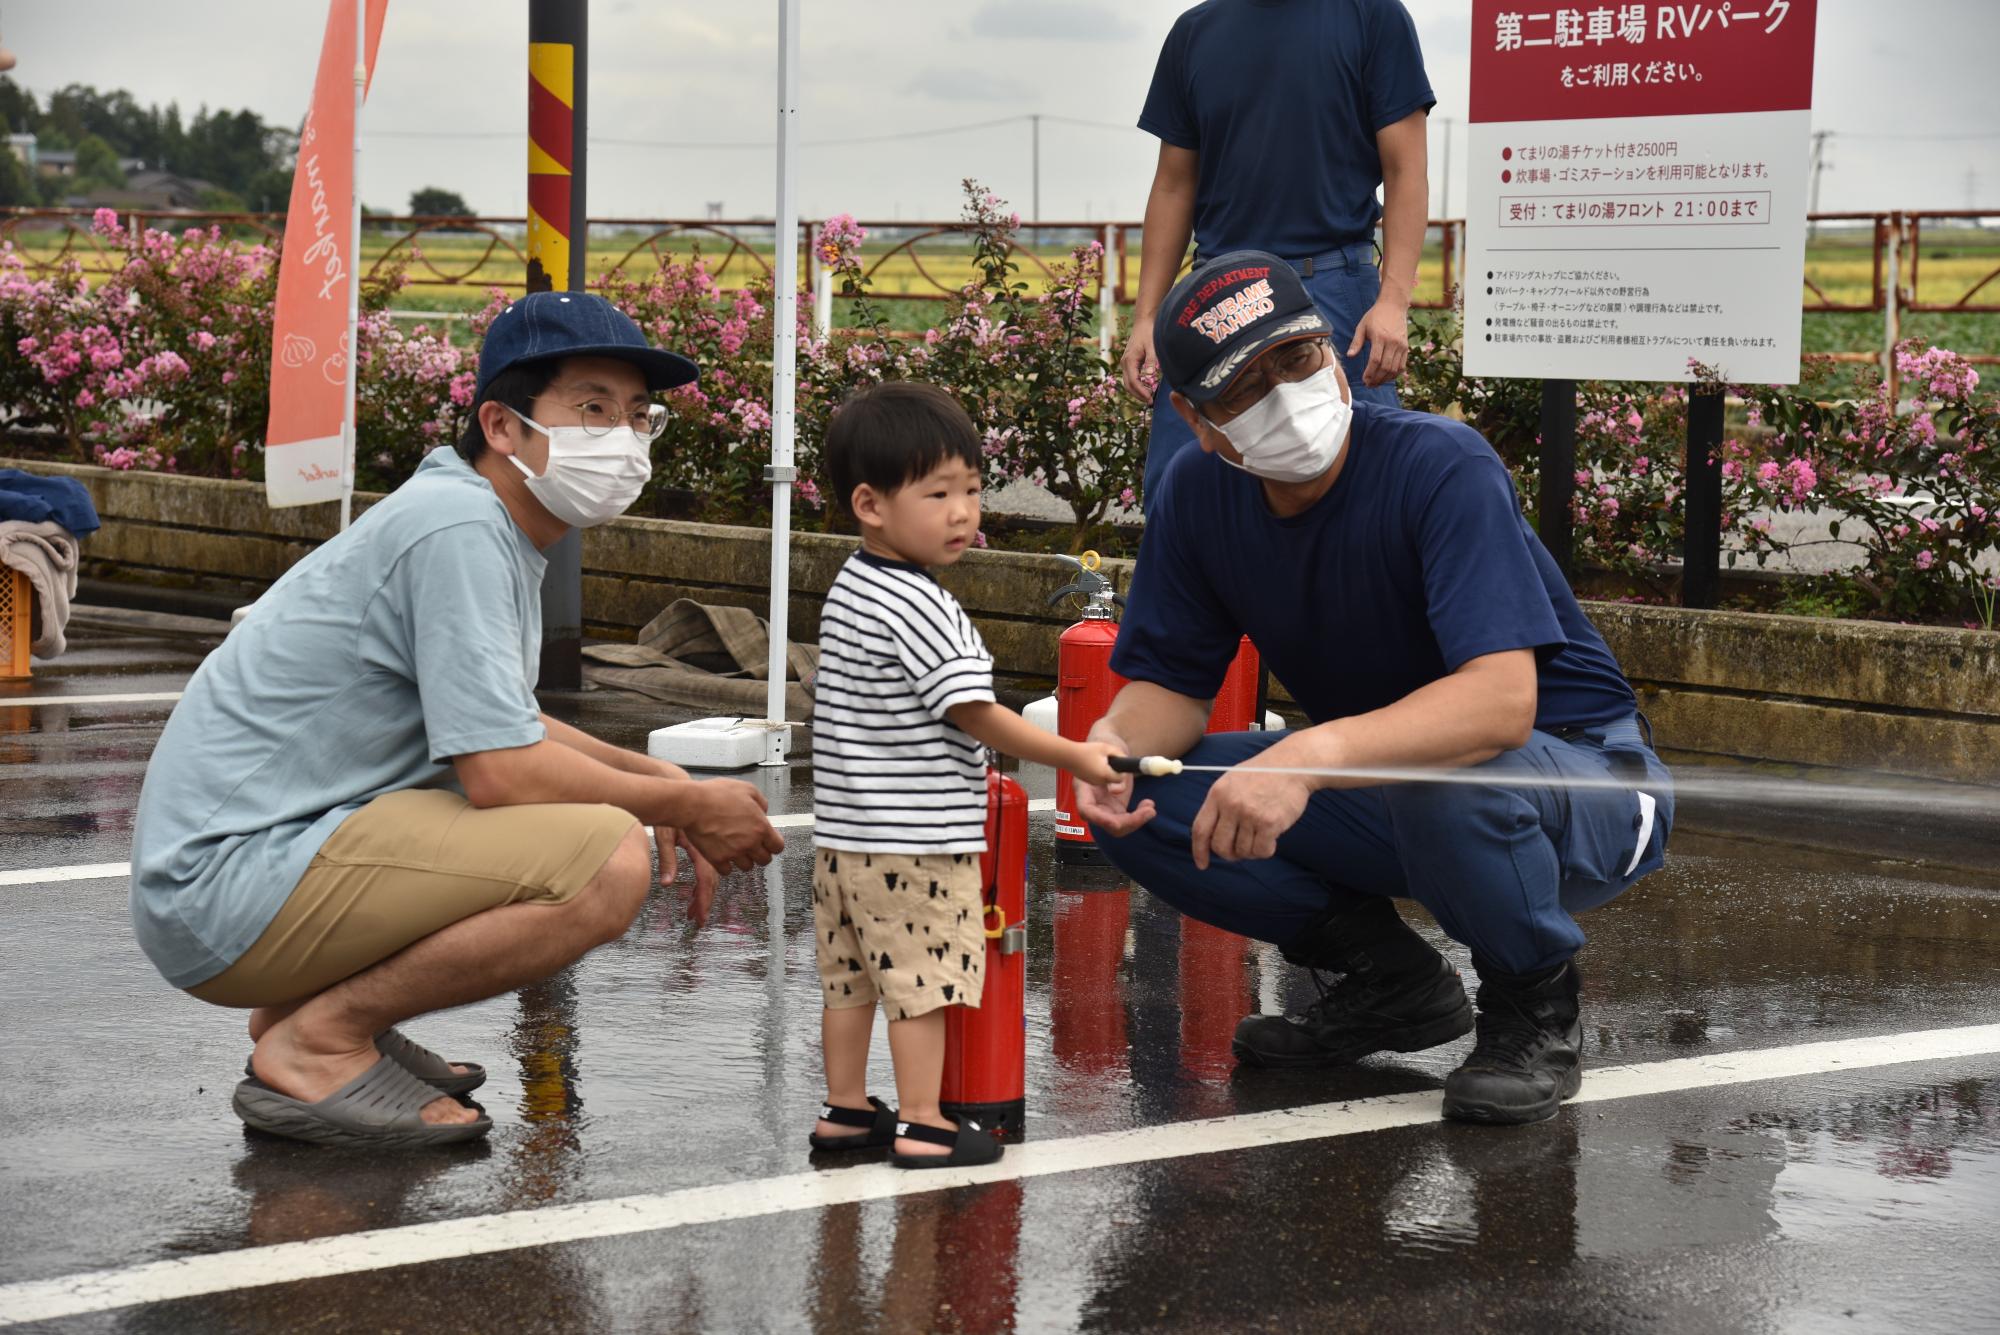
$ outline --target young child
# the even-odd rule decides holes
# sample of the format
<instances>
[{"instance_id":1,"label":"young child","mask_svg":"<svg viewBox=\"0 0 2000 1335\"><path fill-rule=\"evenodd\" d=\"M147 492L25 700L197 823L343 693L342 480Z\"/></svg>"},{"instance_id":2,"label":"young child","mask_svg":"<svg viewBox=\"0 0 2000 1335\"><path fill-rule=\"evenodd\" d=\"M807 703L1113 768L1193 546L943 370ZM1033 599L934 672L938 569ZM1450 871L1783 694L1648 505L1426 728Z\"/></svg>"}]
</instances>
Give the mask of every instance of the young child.
<instances>
[{"instance_id":1,"label":"young child","mask_svg":"<svg viewBox=\"0 0 2000 1335\"><path fill-rule=\"evenodd\" d=\"M948 1121L939 1110L947 1005L979 1005L985 954L979 857L985 845L985 747L1070 771L1086 784L1109 784L1111 747L1052 736L994 701L991 656L964 611L927 570L957 561L980 528L980 438L967 414L944 390L925 384L889 382L858 393L836 412L825 438L824 467L832 498L847 506L862 528L862 546L835 578L822 613L814 724L816 950L824 1006L822 1034L828 1097L809 1143L822 1151L892 1146L897 1167L928 1168L992 1162L1002 1147L984 1130ZM867 1057L878 996L885 1010L900 1109L893 1112L866 1091Z\"/></svg>"}]
</instances>

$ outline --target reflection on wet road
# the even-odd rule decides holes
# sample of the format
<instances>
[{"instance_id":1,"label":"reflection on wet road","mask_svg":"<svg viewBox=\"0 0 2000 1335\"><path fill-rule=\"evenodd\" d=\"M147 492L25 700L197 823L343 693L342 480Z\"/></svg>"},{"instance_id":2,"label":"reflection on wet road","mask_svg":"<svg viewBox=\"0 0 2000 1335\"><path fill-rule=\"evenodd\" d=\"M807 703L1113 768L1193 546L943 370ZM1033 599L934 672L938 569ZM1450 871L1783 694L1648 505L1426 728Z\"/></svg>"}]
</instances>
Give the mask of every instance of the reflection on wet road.
<instances>
[{"instance_id":1,"label":"reflection on wet road","mask_svg":"<svg viewBox=\"0 0 2000 1335\"><path fill-rule=\"evenodd\" d=\"M1981 1330L2000 1312L2000 1054L1987 1053L1580 1104L1544 1125L1510 1131L1429 1123L494 1252L393 1269L394 1233L374 1269L75 1316L59 1328L163 1331L448 1329L1117 1330L1297 1329L1306 1320L1376 1330ZM809 1171L803 1141L819 1099L806 829L772 873L729 880L703 933L684 923L682 890L658 891L628 936L540 987L413 1025L421 1042L490 1068L479 1098L497 1123L490 1145L424 1155L338 1154L246 1134L226 1104L247 1047L238 1017L188 1001L159 982L131 942L120 880L49 881L0 887L0 1007L11 1029L0 1087L0 1285L354 1233L775 1178ZM1604 1067L2000 1022L2000 889L1979 877L1684 831L1667 870L1585 921L1593 939L1582 958L1590 1063ZM1326 1073L1237 1071L1228 1036L1242 1014L1308 999L1311 983L1267 949L1181 919L1108 872L1058 865L1041 819L1031 831L1028 1079L1031 1143L1401 1094L1429 1100L1465 1045ZM119 862L160 708L84 704L0 711L0 870ZM195 641L95 634L36 693L172 690L200 657ZM663 720L655 705L595 694L550 704L608 739L630 745ZM810 810L810 772L763 777L775 810ZM879 1041L873 1087L893 1090ZM1922 848L1915 816L1899 852Z\"/></svg>"}]
</instances>

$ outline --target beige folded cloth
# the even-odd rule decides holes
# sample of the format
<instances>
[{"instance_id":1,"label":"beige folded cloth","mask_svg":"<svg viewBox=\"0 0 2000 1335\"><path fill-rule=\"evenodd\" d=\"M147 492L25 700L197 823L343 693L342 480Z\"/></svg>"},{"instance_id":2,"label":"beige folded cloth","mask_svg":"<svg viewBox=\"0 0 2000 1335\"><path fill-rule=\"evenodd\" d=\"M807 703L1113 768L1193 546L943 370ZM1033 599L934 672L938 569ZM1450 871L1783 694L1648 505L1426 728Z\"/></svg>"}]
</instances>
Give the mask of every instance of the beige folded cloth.
<instances>
[{"instance_id":1,"label":"beige folded cloth","mask_svg":"<svg viewBox=\"0 0 2000 1335\"><path fill-rule=\"evenodd\" d=\"M767 709L768 629L764 620L746 608L704 605L682 599L675 601L638 632L637 643L588 645L583 656L605 666L588 669L592 682L640 693L665 702L718 709L755 718ZM813 703L807 683L816 671L819 655L816 645L787 644L787 715L791 721L806 721Z\"/></svg>"},{"instance_id":2,"label":"beige folded cloth","mask_svg":"<svg viewBox=\"0 0 2000 1335\"><path fill-rule=\"evenodd\" d=\"M44 659L56 658L67 649L64 632L78 584L78 541L67 529L55 522L0 521L0 567L23 571L27 576L41 608L41 632L30 648L33 654Z\"/></svg>"}]
</instances>

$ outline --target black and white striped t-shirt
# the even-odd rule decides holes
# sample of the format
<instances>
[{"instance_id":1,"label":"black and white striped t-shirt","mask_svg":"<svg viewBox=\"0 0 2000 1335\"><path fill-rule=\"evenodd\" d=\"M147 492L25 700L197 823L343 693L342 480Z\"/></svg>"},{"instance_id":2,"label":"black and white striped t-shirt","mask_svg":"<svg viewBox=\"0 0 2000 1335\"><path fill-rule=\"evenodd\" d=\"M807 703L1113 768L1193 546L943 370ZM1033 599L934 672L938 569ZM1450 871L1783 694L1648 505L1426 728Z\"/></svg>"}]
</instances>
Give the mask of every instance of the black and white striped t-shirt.
<instances>
[{"instance_id":1,"label":"black and white striped t-shirt","mask_svg":"<svg viewBox=\"0 0 2000 1335\"><path fill-rule=\"evenodd\" d=\"M983 747L946 719L946 710L964 702L993 702L991 655L960 605L922 567L858 552L846 562L829 591L822 612L813 724L816 844L853 851L912 853L974 852L984 849L985 761Z\"/></svg>"}]
</instances>

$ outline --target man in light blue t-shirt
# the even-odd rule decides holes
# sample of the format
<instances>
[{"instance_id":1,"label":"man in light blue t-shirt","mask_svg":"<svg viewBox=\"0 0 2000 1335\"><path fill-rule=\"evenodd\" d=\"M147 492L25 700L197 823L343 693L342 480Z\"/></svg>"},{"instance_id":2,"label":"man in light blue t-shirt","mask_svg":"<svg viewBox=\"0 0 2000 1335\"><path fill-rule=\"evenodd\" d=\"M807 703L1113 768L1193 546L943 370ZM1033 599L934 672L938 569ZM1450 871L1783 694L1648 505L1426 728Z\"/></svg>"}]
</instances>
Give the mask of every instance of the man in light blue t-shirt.
<instances>
[{"instance_id":1,"label":"man in light blue t-shirt","mask_svg":"<svg viewBox=\"0 0 2000 1335\"><path fill-rule=\"evenodd\" d=\"M254 1052L233 1104L247 1124L278 1134L327 1143L419 1144L483 1136L491 1121L456 1099L484 1080L481 1067L447 1062L398 1033L396 1023L538 982L626 930L647 895L653 863L641 825L655 828L661 884L674 880L681 847L694 867L693 915L704 917L718 871L766 863L782 846L754 786L732 781L693 784L680 769L606 745L539 712L533 691L541 648L539 596L544 550L573 529L613 519L639 496L666 410L650 395L696 378L692 362L651 346L629 318L595 295L540 293L497 316L482 349L473 414L458 448L434 451L405 485L282 577L193 676L152 757L135 821L131 907L138 942L169 982L212 1004L249 1009Z\"/></svg>"}]
</instances>

